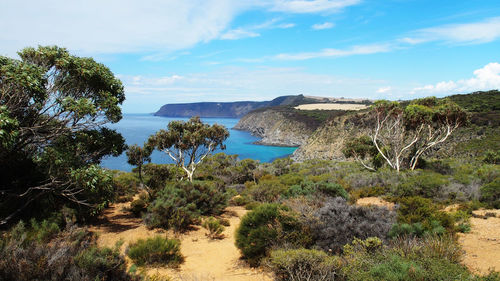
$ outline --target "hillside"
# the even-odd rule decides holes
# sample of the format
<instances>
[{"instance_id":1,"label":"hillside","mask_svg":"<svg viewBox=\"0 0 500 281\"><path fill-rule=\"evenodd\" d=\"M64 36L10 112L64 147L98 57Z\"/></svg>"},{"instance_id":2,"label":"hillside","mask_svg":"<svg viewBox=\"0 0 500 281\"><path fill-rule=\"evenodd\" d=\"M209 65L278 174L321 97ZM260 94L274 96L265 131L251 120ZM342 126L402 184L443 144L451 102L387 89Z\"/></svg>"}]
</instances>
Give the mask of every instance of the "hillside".
<instances>
[{"instance_id":1,"label":"hillside","mask_svg":"<svg viewBox=\"0 0 500 281\"><path fill-rule=\"evenodd\" d=\"M473 157L483 156L486 150L496 151L500 149L500 91L489 91L487 92L477 92L469 94L455 95L447 97L469 111L470 115L470 122L469 126L458 129L454 134L452 134L446 143L436 148L435 152L437 156L446 157L450 157L458 155L465 155ZM371 126L363 116L366 111L361 112L332 117L316 129L309 139L298 148L293 155L293 159L300 161L311 159L336 159L340 160L344 159L342 150L345 139L349 137L369 134Z\"/></svg>"},{"instance_id":2,"label":"hillside","mask_svg":"<svg viewBox=\"0 0 500 281\"><path fill-rule=\"evenodd\" d=\"M290 105L291 106L307 103L318 102L314 99L308 98L302 95L297 95L295 96L284 96L278 97L270 101L261 101L263 102L251 101L225 102L205 102L193 103L171 104L167 104L161 107L154 115L168 117L189 117L193 116L208 117L240 118L253 110L265 107L282 106Z\"/></svg>"}]
</instances>

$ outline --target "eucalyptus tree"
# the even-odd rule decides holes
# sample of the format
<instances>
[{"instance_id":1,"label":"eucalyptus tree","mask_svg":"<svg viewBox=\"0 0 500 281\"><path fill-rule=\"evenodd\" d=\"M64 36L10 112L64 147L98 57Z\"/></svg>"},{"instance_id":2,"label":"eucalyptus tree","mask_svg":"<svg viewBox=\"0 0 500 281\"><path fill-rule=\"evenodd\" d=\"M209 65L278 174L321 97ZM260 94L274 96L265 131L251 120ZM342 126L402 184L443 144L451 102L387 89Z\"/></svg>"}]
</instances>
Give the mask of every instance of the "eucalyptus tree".
<instances>
[{"instance_id":1,"label":"eucalyptus tree","mask_svg":"<svg viewBox=\"0 0 500 281\"><path fill-rule=\"evenodd\" d=\"M229 137L229 132L225 127L217 124L209 125L202 122L199 117L193 117L186 121L173 121L169 122L167 130L160 130L154 135L150 136L148 143L160 151L165 153L180 167L185 171L188 179L192 182L194 173L197 167L204 159L208 155L218 148L225 149L224 141Z\"/></svg>"},{"instance_id":2,"label":"eucalyptus tree","mask_svg":"<svg viewBox=\"0 0 500 281\"><path fill-rule=\"evenodd\" d=\"M73 56L66 49L53 46L39 48L26 48L18 53L19 59L0 57L0 167L3 175L0 180L0 194L2 203L0 207L1 224L7 223L10 219L24 210L29 208L32 212L48 206L60 206L62 200L94 213L103 207L112 195L112 188L109 174L101 169L98 165L103 156L121 154L124 148L124 141L120 134L103 126L109 122L118 122L122 117L119 105L125 100L123 85L107 67L89 58Z\"/></svg>"},{"instance_id":3,"label":"eucalyptus tree","mask_svg":"<svg viewBox=\"0 0 500 281\"><path fill-rule=\"evenodd\" d=\"M382 100L377 102L373 105L369 114L374 119L374 125L368 138L364 136L347 142L343 152L348 157L353 156L369 169L375 169L362 161L366 157L374 157L386 163L392 168L399 172L402 168L415 169L421 156L437 145L444 143L456 129L467 124L469 118L467 112L455 103L447 99L438 99L434 97L413 100L410 104L404 107L400 103Z\"/></svg>"},{"instance_id":4,"label":"eucalyptus tree","mask_svg":"<svg viewBox=\"0 0 500 281\"><path fill-rule=\"evenodd\" d=\"M142 147L136 144L129 146L126 152L127 157L127 161L130 165L137 166L138 170L139 179L142 187L144 186L142 175L142 168L144 164L151 161L151 155L154 149L146 143ZM150 193L150 189L146 186L148 193Z\"/></svg>"}]
</instances>

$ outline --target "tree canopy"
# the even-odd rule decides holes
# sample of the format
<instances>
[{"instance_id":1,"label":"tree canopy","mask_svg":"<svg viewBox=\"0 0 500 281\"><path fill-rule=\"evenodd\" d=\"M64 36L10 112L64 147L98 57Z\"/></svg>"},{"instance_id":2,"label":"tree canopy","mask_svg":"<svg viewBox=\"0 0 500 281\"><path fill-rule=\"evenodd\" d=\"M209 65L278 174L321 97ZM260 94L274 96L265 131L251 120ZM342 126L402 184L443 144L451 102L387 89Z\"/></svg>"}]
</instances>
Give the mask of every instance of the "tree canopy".
<instances>
[{"instance_id":1,"label":"tree canopy","mask_svg":"<svg viewBox=\"0 0 500 281\"><path fill-rule=\"evenodd\" d=\"M459 127L467 124L469 116L466 111L449 99L438 99L434 97L413 100L405 108L398 102L382 100L377 102L373 105L369 114L375 120L371 135L353 139L347 142L344 149L344 156L353 157L360 161L366 168L373 169L362 160L370 155L378 165L381 160L397 171L404 167L414 170L417 165L419 158L433 147L446 141L449 136Z\"/></svg>"},{"instance_id":2,"label":"tree canopy","mask_svg":"<svg viewBox=\"0 0 500 281\"><path fill-rule=\"evenodd\" d=\"M104 155L120 155L124 148L124 141L119 133L101 126L109 122L118 122L122 117L119 105L125 100L123 85L107 67L89 58L73 56L65 49L54 46L44 47L26 48L19 52L20 60L0 56L0 168L5 176L0 179L0 195L3 203L0 207L1 224L5 223L11 218L24 210L34 210L44 204L60 205L61 200L95 211L109 195L108 175L97 166Z\"/></svg>"},{"instance_id":3,"label":"tree canopy","mask_svg":"<svg viewBox=\"0 0 500 281\"><path fill-rule=\"evenodd\" d=\"M204 158L218 148L225 149L224 141L229 137L229 132L225 127L217 124L209 125L202 122L199 117L193 117L187 121L171 121L168 125L168 130L160 130L154 135L150 136L148 143L152 146L161 151L166 153L173 161L185 171L188 178L191 182L197 166Z\"/></svg>"}]
</instances>

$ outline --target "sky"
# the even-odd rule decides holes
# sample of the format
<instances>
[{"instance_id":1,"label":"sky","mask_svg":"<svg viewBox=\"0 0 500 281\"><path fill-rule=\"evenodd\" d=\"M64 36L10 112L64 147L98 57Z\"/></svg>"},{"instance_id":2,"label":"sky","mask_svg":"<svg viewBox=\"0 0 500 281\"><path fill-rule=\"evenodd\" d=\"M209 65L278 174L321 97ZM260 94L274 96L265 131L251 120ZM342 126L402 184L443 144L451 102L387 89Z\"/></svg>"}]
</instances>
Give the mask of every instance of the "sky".
<instances>
[{"instance_id":1,"label":"sky","mask_svg":"<svg viewBox=\"0 0 500 281\"><path fill-rule=\"evenodd\" d=\"M427 96L441 96L500 88L500 0L492 0L227 0L0 0L0 55L17 58L16 52L25 47L41 45L58 45L79 56L91 57L109 67L125 86L126 100L122 107L124 113L148 113L157 111L163 104L205 101L226 101L269 100L278 96L303 94L317 96L380 99L409 99Z\"/></svg>"}]
</instances>

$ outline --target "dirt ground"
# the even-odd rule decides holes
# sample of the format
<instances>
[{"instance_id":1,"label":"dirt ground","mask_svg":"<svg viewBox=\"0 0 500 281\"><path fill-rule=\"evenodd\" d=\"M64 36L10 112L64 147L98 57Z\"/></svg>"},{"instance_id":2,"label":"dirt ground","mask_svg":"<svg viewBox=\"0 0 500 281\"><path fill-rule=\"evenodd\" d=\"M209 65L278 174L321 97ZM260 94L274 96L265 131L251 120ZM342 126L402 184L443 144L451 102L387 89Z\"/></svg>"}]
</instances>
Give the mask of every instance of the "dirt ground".
<instances>
[{"instance_id":1,"label":"dirt ground","mask_svg":"<svg viewBox=\"0 0 500 281\"><path fill-rule=\"evenodd\" d=\"M483 216L488 212L495 213L496 217L480 218L476 218L474 217L470 219L471 226L471 230L469 233L459 234L459 242L462 246L465 253L463 263L472 271L476 273L485 274L491 269L496 271L500 271L500 210L479 210L474 212L474 214Z\"/></svg>"},{"instance_id":2,"label":"dirt ground","mask_svg":"<svg viewBox=\"0 0 500 281\"><path fill-rule=\"evenodd\" d=\"M230 226L226 228L224 232L225 238L220 240L211 240L206 237L204 228L199 228L184 234L175 235L171 232L167 232L160 230L148 230L140 219L132 217L125 209L131 203L119 203L113 205L105 211L99 224L94 226L89 229L99 234L98 243L101 246L113 247L120 238L124 242L121 248L123 254L129 243L141 238L146 238L161 234L181 239L181 251L186 261L177 269L146 267L145 271L150 275L168 276L175 280L210 280L233 281L267 281L272 279L270 274L249 267L240 259L240 251L236 248L234 236L236 228L239 224L241 218L247 211L242 207L228 207L226 217L230 222ZM127 258L128 265L132 265L132 261Z\"/></svg>"},{"instance_id":3,"label":"dirt ground","mask_svg":"<svg viewBox=\"0 0 500 281\"><path fill-rule=\"evenodd\" d=\"M357 200L355 204L365 206L370 205L374 205L379 206L386 207L390 210L392 210L394 208L395 204L391 202L389 202L377 197L365 197Z\"/></svg>"}]
</instances>

